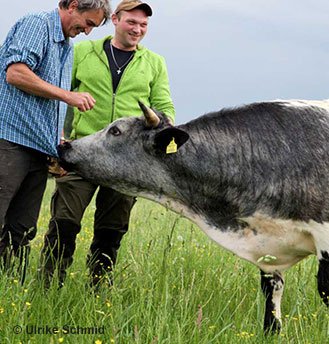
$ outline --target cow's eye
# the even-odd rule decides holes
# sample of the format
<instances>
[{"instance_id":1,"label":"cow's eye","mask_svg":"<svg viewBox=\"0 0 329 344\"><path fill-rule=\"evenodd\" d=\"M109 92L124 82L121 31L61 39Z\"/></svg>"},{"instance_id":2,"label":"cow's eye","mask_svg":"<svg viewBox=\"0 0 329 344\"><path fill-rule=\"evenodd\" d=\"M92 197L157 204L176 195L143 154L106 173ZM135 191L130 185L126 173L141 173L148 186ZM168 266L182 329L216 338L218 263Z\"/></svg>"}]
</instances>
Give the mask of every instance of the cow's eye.
<instances>
[{"instance_id":1,"label":"cow's eye","mask_svg":"<svg viewBox=\"0 0 329 344\"><path fill-rule=\"evenodd\" d=\"M119 136L121 133L121 131L117 128L119 127L114 126L110 128L109 131L110 134L115 136Z\"/></svg>"}]
</instances>

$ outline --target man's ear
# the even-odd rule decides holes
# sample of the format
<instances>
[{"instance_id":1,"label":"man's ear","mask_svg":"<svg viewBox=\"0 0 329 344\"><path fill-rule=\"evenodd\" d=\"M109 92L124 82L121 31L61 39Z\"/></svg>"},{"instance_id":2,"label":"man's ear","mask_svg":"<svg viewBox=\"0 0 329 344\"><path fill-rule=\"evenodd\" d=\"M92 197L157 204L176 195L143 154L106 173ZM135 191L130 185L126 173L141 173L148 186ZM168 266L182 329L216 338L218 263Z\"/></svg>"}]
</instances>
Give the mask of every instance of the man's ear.
<instances>
[{"instance_id":1,"label":"man's ear","mask_svg":"<svg viewBox=\"0 0 329 344\"><path fill-rule=\"evenodd\" d=\"M170 127L165 129L164 129L159 132L155 135L154 144L155 149L160 151L166 153L167 148L170 143L174 138L174 140L177 145L177 149L179 149L189 138L189 134L182 130L174 127Z\"/></svg>"},{"instance_id":2,"label":"man's ear","mask_svg":"<svg viewBox=\"0 0 329 344\"><path fill-rule=\"evenodd\" d=\"M77 10L78 6L78 2L75 0L74 0L69 4L68 9L70 13L71 13L76 10Z\"/></svg>"},{"instance_id":3,"label":"man's ear","mask_svg":"<svg viewBox=\"0 0 329 344\"><path fill-rule=\"evenodd\" d=\"M111 18L111 20L114 26L115 25L118 23L119 19L117 15L118 14L112 13Z\"/></svg>"}]
</instances>

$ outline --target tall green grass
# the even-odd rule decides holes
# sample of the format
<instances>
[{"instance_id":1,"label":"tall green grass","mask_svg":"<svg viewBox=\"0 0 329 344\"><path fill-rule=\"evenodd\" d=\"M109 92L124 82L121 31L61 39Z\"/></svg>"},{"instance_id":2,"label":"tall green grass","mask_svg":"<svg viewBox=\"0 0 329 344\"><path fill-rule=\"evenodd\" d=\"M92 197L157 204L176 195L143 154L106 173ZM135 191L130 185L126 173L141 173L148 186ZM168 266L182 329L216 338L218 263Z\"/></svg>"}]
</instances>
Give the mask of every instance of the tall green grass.
<instances>
[{"instance_id":1,"label":"tall green grass","mask_svg":"<svg viewBox=\"0 0 329 344\"><path fill-rule=\"evenodd\" d=\"M317 294L316 281L317 263L315 258L310 258L286 272L286 286L283 299L283 330L279 336L264 338L262 331L264 300L259 285L259 273L257 268L225 251L211 241L195 226L185 219L154 203L140 199L134 208L129 232L123 241L114 275L114 285L111 290L103 287L96 294L87 287L88 281L85 259L92 236L94 203L88 208L84 218L82 231L79 236L74 264L70 268L65 286L58 291L55 284L45 293L36 280L36 271L44 234L49 220L49 202L54 183L49 181L40 216L38 237L33 241L30 266L24 287L19 284L17 276L0 275L0 343L117 343L160 344L261 343L329 343L329 320L328 311ZM94 334L88 332L86 328L94 329Z\"/></svg>"}]
</instances>

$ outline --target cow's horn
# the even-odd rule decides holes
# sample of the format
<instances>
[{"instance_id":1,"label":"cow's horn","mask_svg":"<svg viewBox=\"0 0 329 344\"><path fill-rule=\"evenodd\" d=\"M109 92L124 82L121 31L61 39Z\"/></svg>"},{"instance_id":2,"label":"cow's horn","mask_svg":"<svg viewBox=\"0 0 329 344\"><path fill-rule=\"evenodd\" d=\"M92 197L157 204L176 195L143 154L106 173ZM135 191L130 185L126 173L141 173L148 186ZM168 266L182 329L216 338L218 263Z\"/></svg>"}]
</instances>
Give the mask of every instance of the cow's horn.
<instances>
[{"instance_id":1,"label":"cow's horn","mask_svg":"<svg viewBox=\"0 0 329 344\"><path fill-rule=\"evenodd\" d=\"M160 120L159 118L153 110L146 106L141 102L139 100L139 105L143 112L144 116L146 120L146 126L150 128L157 128L160 122Z\"/></svg>"}]
</instances>

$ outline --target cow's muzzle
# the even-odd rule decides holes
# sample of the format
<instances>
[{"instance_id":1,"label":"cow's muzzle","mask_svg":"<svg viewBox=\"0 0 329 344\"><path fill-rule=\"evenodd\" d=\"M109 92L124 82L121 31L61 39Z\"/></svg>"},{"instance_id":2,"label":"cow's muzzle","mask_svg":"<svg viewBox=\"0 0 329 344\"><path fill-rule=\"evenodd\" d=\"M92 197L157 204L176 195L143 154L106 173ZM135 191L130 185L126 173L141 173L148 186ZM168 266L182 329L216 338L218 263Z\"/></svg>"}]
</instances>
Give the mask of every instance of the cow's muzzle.
<instances>
[{"instance_id":1,"label":"cow's muzzle","mask_svg":"<svg viewBox=\"0 0 329 344\"><path fill-rule=\"evenodd\" d=\"M59 163L62 168L69 172L74 170L74 164L73 164L66 160L66 153L72 149L72 146L70 142L69 141L65 141L65 142L57 146L57 150L59 158Z\"/></svg>"}]
</instances>

